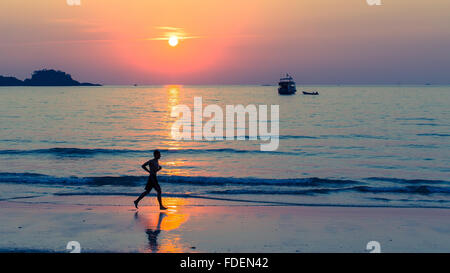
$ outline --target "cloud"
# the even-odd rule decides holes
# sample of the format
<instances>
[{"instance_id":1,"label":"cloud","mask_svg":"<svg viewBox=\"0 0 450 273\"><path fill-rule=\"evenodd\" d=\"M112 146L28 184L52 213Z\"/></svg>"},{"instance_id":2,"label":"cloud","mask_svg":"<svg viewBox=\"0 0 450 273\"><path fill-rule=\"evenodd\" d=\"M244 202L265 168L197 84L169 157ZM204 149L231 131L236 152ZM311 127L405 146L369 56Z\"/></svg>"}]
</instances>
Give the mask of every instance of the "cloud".
<instances>
[{"instance_id":1,"label":"cloud","mask_svg":"<svg viewBox=\"0 0 450 273\"><path fill-rule=\"evenodd\" d=\"M53 19L48 19L47 22L53 25L61 25L68 28L76 29L81 32L90 33L107 33L110 31L99 22L94 20L90 20L73 18L55 18Z\"/></svg>"},{"instance_id":2,"label":"cloud","mask_svg":"<svg viewBox=\"0 0 450 273\"><path fill-rule=\"evenodd\" d=\"M185 32L183 28L178 27L164 26L157 26L156 29L161 30L165 30L165 32L160 35L157 36L159 37L148 38L145 40L169 40L171 36L176 36L181 40L202 38L202 36L194 36L189 34Z\"/></svg>"},{"instance_id":3,"label":"cloud","mask_svg":"<svg viewBox=\"0 0 450 273\"><path fill-rule=\"evenodd\" d=\"M163 26L159 26L154 28L164 30L170 30L174 31L183 30L183 28L175 27Z\"/></svg>"}]
</instances>

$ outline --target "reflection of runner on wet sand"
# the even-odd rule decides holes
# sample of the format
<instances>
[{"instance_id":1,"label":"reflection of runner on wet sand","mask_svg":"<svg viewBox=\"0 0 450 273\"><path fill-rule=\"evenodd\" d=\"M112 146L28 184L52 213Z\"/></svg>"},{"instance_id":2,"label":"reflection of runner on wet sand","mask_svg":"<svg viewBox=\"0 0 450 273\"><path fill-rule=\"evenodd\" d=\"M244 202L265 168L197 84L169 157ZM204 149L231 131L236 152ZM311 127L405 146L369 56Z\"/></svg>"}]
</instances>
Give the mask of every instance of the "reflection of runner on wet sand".
<instances>
[{"instance_id":1,"label":"reflection of runner on wet sand","mask_svg":"<svg viewBox=\"0 0 450 273\"><path fill-rule=\"evenodd\" d=\"M161 212L160 211L157 225L155 229L146 229L146 231L145 231L148 237L148 239L149 249L153 252L157 252L158 250L158 241L157 243L158 236L161 231L161 225L163 218L167 216L165 213ZM139 218L138 212L136 212L135 215L135 219L138 220Z\"/></svg>"}]
</instances>

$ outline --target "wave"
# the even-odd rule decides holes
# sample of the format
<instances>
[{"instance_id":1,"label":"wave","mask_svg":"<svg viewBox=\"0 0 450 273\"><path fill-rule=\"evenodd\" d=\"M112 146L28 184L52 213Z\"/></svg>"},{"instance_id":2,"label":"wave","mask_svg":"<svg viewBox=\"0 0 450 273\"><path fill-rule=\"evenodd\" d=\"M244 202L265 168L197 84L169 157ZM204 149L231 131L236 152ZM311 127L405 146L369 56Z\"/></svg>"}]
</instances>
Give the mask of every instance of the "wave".
<instances>
[{"instance_id":1,"label":"wave","mask_svg":"<svg viewBox=\"0 0 450 273\"><path fill-rule=\"evenodd\" d=\"M341 138L352 139L357 138L370 139L387 140L388 138L388 137L381 135L377 135L359 134L354 134L340 135L336 135L330 134L328 135L320 135L319 138L324 139Z\"/></svg>"},{"instance_id":2,"label":"wave","mask_svg":"<svg viewBox=\"0 0 450 273\"><path fill-rule=\"evenodd\" d=\"M434 127L441 126L441 124L433 123L417 123L414 125L421 126L430 126ZM401 124L404 125L411 125L409 124Z\"/></svg>"},{"instance_id":3,"label":"wave","mask_svg":"<svg viewBox=\"0 0 450 273\"><path fill-rule=\"evenodd\" d=\"M445 137L449 137L450 135L450 134L438 133L420 133L422 134L417 134L417 136L430 136Z\"/></svg>"},{"instance_id":4,"label":"wave","mask_svg":"<svg viewBox=\"0 0 450 273\"><path fill-rule=\"evenodd\" d=\"M397 120L414 121L421 120L424 121L432 121L436 120L435 118L419 117L404 117L402 118L398 118L394 119Z\"/></svg>"},{"instance_id":5,"label":"wave","mask_svg":"<svg viewBox=\"0 0 450 273\"><path fill-rule=\"evenodd\" d=\"M450 195L450 182L441 180L406 179L394 178L372 177L360 180L332 179L312 177L308 178L274 179L270 179L249 177L245 178L223 177L181 176L162 175L157 178L162 183L180 185L202 186L202 192L209 194L232 195L239 195L243 194L254 195L275 195L318 195L345 192L370 193L373 194L383 193L392 194L417 194L422 195L439 194ZM0 183L35 184L48 184L58 186L86 186L91 187L108 186L115 186L142 187L148 176L104 176L82 177L71 176L69 177L60 177L34 173L0 173ZM389 186L377 184L377 181L382 182L388 182L394 184ZM229 186L235 187L230 190Z\"/></svg>"},{"instance_id":6,"label":"wave","mask_svg":"<svg viewBox=\"0 0 450 273\"><path fill-rule=\"evenodd\" d=\"M450 182L448 181L440 180L436 180L416 179L404 179L398 178L378 177L370 177L366 179L368 180L377 181L390 182L400 184L416 184L414 185L421 184L450 184Z\"/></svg>"},{"instance_id":7,"label":"wave","mask_svg":"<svg viewBox=\"0 0 450 273\"><path fill-rule=\"evenodd\" d=\"M248 178L220 177L186 176L168 176L162 175L157 177L161 183L176 184L184 184L204 186L248 185L249 186L275 186L298 187L338 187L361 184L361 182L352 180L327 179L314 177L308 178L278 179L271 179L247 177ZM74 176L68 177L59 177L33 173L0 173L0 183L50 184L100 186L106 185L121 186L138 186L145 182L148 176L108 176L86 177L78 177Z\"/></svg>"},{"instance_id":8,"label":"wave","mask_svg":"<svg viewBox=\"0 0 450 273\"><path fill-rule=\"evenodd\" d=\"M18 150L12 149L4 150L0 150L0 154L7 155L32 155L47 154L59 156L83 156L106 155L136 154L148 155L152 154L153 150L144 150L122 149L82 148L61 148L58 147L54 148L43 149L23 150ZM297 153L290 152L272 151L248 150L244 150L228 148L218 148L216 149L181 149L177 150L169 149L158 149L163 153L173 154L176 153L190 154L213 153L252 153L283 154L285 155L290 154L296 155Z\"/></svg>"},{"instance_id":9,"label":"wave","mask_svg":"<svg viewBox=\"0 0 450 273\"><path fill-rule=\"evenodd\" d=\"M394 187L379 187L359 186L348 189L352 191L372 193L394 193L415 194L427 195L432 194L450 194L450 187L429 186L423 185L417 186Z\"/></svg>"},{"instance_id":10,"label":"wave","mask_svg":"<svg viewBox=\"0 0 450 273\"><path fill-rule=\"evenodd\" d=\"M205 196L218 195L223 195L227 196L232 195L293 195L313 196L318 195L323 195L342 192L348 192L371 193L375 194L380 193L392 193L396 194L400 193L407 194L425 195L438 194L450 194L450 189L442 187L419 186L397 187L381 187L357 186L356 187L340 188L322 188L298 190L278 190L273 188L265 190L263 189L254 190L250 189L215 190L204 192ZM125 196L135 196L136 192L125 192L115 191L101 192L95 191L97 192L68 192L54 193L54 195L68 196L81 195L108 196L112 195ZM167 193L166 191L165 196L178 197L189 197L196 196L196 194L188 193ZM377 198L377 200L387 201L390 199L384 198ZM442 200L439 202L450 202L449 200ZM401 199L406 201L407 199Z\"/></svg>"},{"instance_id":11,"label":"wave","mask_svg":"<svg viewBox=\"0 0 450 273\"><path fill-rule=\"evenodd\" d=\"M377 201L390 202L410 202L412 201L416 202L431 203L450 203L450 200L436 199L437 200L421 199L416 199L412 200L407 198L397 199L392 199L376 197L372 197L374 198L369 198L369 199Z\"/></svg>"},{"instance_id":12,"label":"wave","mask_svg":"<svg viewBox=\"0 0 450 273\"><path fill-rule=\"evenodd\" d=\"M279 136L279 139L319 139L319 137L313 136L309 136L293 135L283 135Z\"/></svg>"},{"instance_id":13,"label":"wave","mask_svg":"<svg viewBox=\"0 0 450 273\"><path fill-rule=\"evenodd\" d=\"M381 187L359 186L344 188L326 188L316 189L294 190L250 190L246 189L228 190L221 190L209 191L208 194L233 195L309 195L326 194L342 192L349 192L372 193L393 193L416 194L424 195L437 194L450 194L450 188L446 187L420 186L394 187Z\"/></svg>"}]
</instances>

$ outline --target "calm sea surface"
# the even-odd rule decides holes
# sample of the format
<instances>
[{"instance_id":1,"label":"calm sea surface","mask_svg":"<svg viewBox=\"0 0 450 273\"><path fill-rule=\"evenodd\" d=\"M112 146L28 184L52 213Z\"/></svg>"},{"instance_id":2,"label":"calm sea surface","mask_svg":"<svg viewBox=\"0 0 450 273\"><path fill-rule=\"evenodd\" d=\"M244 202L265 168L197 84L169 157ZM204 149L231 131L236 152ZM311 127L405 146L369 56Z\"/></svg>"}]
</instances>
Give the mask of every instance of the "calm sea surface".
<instances>
[{"instance_id":1,"label":"calm sea surface","mask_svg":"<svg viewBox=\"0 0 450 273\"><path fill-rule=\"evenodd\" d=\"M0 87L0 199L8 200L39 195L133 195L141 191L146 180L145 173L139 166L151 157L153 148L162 151L160 182L165 195L247 200L261 204L296 204L319 205L437 207L450 208L450 86L314 86L298 88L318 91L320 96L307 96L299 94L292 96L278 96L275 86L173 86L127 87L106 86L102 87ZM170 132L175 118L170 117L171 107L180 104L188 105L193 111L194 96L202 97L203 105L216 104L223 107L230 104L280 105L280 141L278 150L271 152L260 152L261 140L229 141L175 141Z\"/></svg>"}]
</instances>

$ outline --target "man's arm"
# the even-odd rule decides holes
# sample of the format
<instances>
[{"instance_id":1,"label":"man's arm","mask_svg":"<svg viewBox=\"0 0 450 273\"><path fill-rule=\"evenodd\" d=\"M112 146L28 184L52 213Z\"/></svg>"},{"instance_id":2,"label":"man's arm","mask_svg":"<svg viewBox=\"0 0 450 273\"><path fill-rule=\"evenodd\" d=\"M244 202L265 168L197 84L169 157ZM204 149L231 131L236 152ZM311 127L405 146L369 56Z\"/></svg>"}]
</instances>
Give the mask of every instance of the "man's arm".
<instances>
[{"instance_id":1,"label":"man's arm","mask_svg":"<svg viewBox=\"0 0 450 273\"><path fill-rule=\"evenodd\" d=\"M149 173L151 173L150 169L148 169L149 163L151 161L148 161L144 163L141 167L146 171Z\"/></svg>"}]
</instances>

